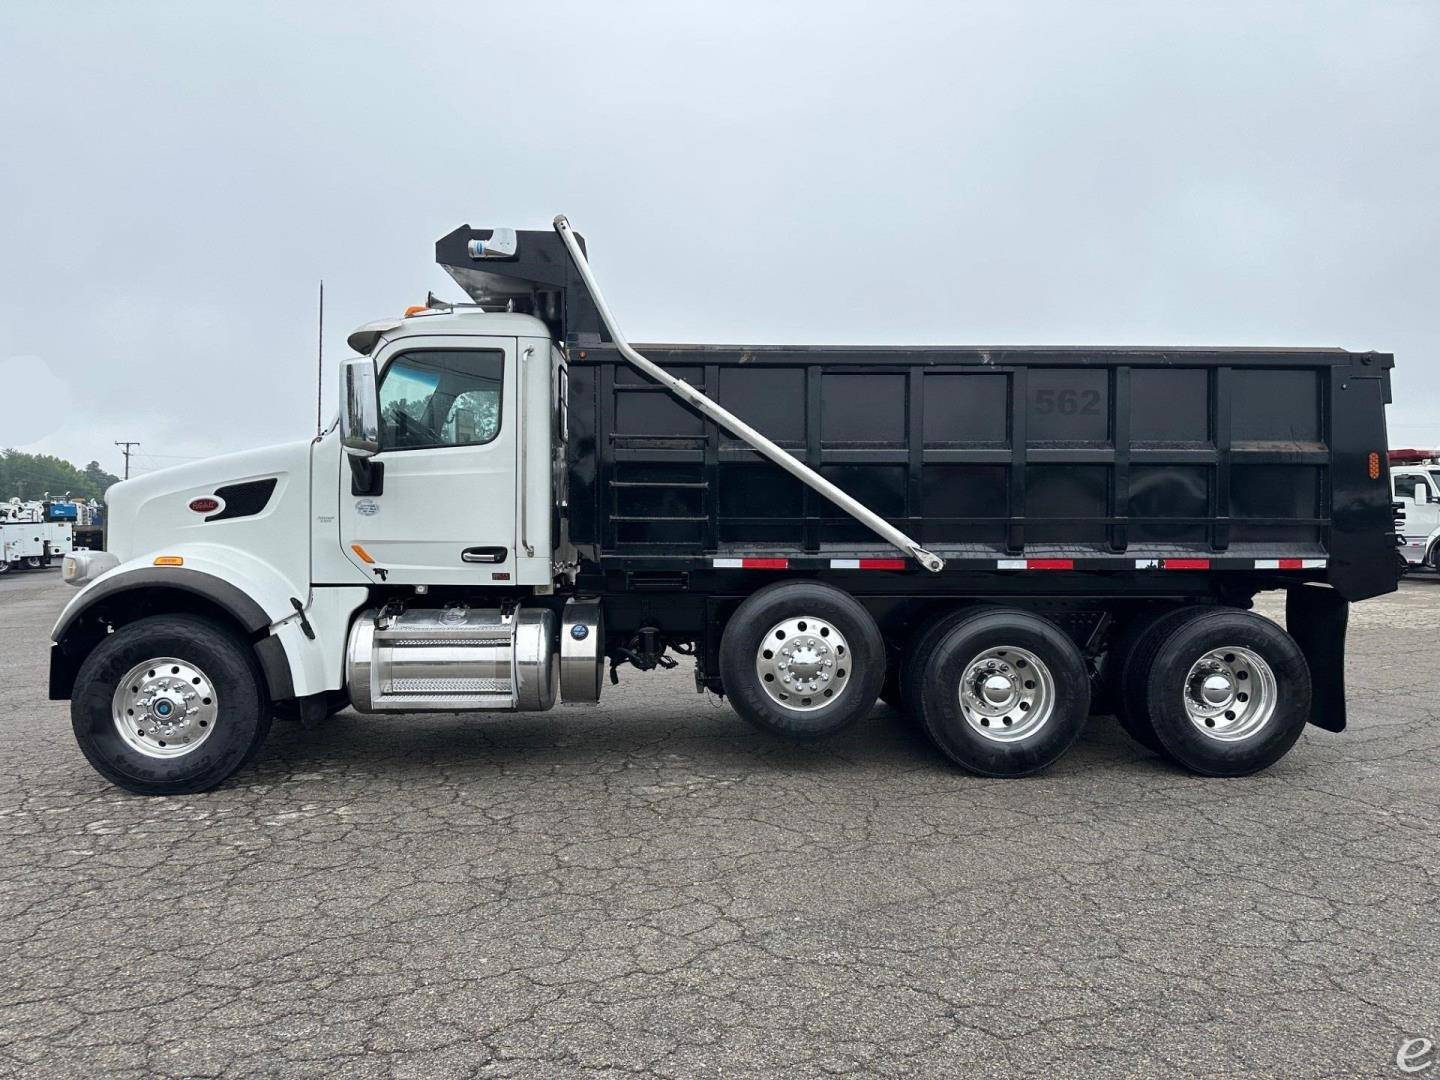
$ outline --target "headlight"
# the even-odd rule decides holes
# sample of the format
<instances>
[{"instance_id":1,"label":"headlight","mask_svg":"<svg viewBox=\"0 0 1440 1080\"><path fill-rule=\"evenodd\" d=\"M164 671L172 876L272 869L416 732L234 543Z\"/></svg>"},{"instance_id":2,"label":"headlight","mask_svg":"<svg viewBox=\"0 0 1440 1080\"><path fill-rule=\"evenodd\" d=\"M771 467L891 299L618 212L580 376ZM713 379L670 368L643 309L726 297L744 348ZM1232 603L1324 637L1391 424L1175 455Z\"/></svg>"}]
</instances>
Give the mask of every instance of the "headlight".
<instances>
[{"instance_id":1,"label":"headlight","mask_svg":"<svg viewBox=\"0 0 1440 1080\"><path fill-rule=\"evenodd\" d=\"M65 556L62 563L62 578L67 584L77 587L82 587L120 564L118 559L115 555L102 551L78 551Z\"/></svg>"}]
</instances>

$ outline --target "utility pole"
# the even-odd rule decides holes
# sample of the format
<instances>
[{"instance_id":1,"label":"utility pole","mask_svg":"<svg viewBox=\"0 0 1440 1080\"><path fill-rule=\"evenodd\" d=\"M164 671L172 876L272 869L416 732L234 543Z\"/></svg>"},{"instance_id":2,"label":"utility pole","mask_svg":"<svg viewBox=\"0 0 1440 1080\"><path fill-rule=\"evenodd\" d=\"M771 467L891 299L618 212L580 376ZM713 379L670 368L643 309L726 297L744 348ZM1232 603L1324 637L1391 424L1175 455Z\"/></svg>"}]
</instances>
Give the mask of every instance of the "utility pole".
<instances>
[{"instance_id":1,"label":"utility pole","mask_svg":"<svg viewBox=\"0 0 1440 1080\"><path fill-rule=\"evenodd\" d=\"M125 462L124 471L124 479L128 480L130 477L130 459L132 448L141 444L137 441L115 441L115 445L122 448Z\"/></svg>"}]
</instances>

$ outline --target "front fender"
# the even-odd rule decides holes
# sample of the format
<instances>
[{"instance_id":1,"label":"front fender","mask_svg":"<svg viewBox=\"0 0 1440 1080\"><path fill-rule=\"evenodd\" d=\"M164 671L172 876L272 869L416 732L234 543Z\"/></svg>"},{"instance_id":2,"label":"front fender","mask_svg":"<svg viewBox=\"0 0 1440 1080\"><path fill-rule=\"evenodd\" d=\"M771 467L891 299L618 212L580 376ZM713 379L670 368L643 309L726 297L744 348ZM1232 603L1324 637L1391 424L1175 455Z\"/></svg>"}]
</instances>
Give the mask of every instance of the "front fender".
<instances>
[{"instance_id":1,"label":"front fender","mask_svg":"<svg viewBox=\"0 0 1440 1080\"><path fill-rule=\"evenodd\" d=\"M64 608L52 631L50 698L67 699L80 664L101 635L83 617L101 605L124 604L128 593L137 604L161 591L172 597L181 594L226 613L252 642L273 700L283 700L341 688L344 643L343 626L369 594L365 588L326 589L319 605L308 585L297 586L272 566L242 551L215 545L191 544L167 547L162 554L182 559L182 565L155 565L156 551L120 564L82 589Z\"/></svg>"},{"instance_id":2,"label":"front fender","mask_svg":"<svg viewBox=\"0 0 1440 1080\"><path fill-rule=\"evenodd\" d=\"M51 634L52 641L60 642L79 616L105 598L128 591L151 588L172 588L201 595L226 610L252 635L296 615L289 598L296 595L295 587L271 566L243 552L213 545L191 544L149 553L118 565L80 590L62 611ZM182 565L154 565L159 555L180 557ZM303 590L297 598L304 600Z\"/></svg>"}]
</instances>

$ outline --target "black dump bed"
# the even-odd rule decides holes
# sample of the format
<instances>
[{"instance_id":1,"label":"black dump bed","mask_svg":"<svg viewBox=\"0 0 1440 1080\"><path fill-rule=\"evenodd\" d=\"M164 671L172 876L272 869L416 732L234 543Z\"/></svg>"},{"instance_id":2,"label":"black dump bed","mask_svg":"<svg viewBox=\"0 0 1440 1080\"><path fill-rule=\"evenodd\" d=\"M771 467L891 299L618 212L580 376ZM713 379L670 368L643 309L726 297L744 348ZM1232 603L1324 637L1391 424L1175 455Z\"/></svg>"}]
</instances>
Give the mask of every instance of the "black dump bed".
<instances>
[{"instance_id":1,"label":"black dump bed","mask_svg":"<svg viewBox=\"0 0 1440 1080\"><path fill-rule=\"evenodd\" d=\"M1350 600L1392 590L1396 581L1384 422L1391 356L1338 350L821 348L639 345L641 353L712 397L947 560L949 572L1025 568L1125 573L1153 569L1284 570L1331 583ZM611 346L572 346L569 379L570 538L591 558L636 567L770 558L827 564L900 557L867 529L630 368Z\"/></svg>"},{"instance_id":2,"label":"black dump bed","mask_svg":"<svg viewBox=\"0 0 1440 1080\"><path fill-rule=\"evenodd\" d=\"M497 234L464 225L436 243L436 259L477 302L537 314L569 348L568 526L589 568L624 575L655 574L655 587L702 570L873 568L917 577L912 589L972 588L1027 569L1069 571L1046 588L1084 592L1151 588L1160 570L1174 592L1213 590L1220 571L1242 590L1277 581L1326 580L1349 600L1392 591L1397 579L1384 421L1392 356L1332 349L756 347L675 345L637 346L649 359L698 388L948 561L944 572L931 576L835 507L627 365L605 335L595 304L554 232L520 231L513 255L475 254Z\"/></svg>"}]
</instances>

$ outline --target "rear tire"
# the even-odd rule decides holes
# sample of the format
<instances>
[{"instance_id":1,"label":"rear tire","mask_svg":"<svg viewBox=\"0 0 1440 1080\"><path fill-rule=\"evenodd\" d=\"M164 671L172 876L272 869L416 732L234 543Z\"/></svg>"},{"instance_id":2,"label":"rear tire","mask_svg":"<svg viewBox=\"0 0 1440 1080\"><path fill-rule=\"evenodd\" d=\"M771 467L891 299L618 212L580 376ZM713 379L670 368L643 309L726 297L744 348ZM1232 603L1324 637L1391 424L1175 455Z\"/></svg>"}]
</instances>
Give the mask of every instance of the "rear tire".
<instances>
[{"instance_id":1,"label":"rear tire","mask_svg":"<svg viewBox=\"0 0 1440 1080\"><path fill-rule=\"evenodd\" d=\"M1237 777L1251 774L1273 765L1293 747L1309 720L1312 690L1308 665L1295 639L1270 620L1246 611L1220 610L1173 627L1157 649L1147 676L1147 705L1155 733L1172 759L1193 773L1215 777Z\"/></svg>"},{"instance_id":2,"label":"rear tire","mask_svg":"<svg viewBox=\"0 0 1440 1080\"><path fill-rule=\"evenodd\" d=\"M869 713L878 698L886 673L885 645L873 618L852 596L832 586L810 582L788 582L764 588L743 601L725 627L718 655L723 689L738 714L752 724L772 733L797 740L812 740L835 734Z\"/></svg>"},{"instance_id":3,"label":"rear tire","mask_svg":"<svg viewBox=\"0 0 1440 1080\"><path fill-rule=\"evenodd\" d=\"M1054 763L1079 738L1089 711L1090 682L1082 655L1068 635L1047 619L1024 611L987 609L942 620L926 634L909 667L906 691L933 742L952 761L971 772L990 777L1017 777L1037 772Z\"/></svg>"},{"instance_id":4,"label":"rear tire","mask_svg":"<svg viewBox=\"0 0 1440 1080\"><path fill-rule=\"evenodd\" d=\"M1115 645L1116 657L1113 665L1111 691L1117 720L1132 739L1150 751L1164 756L1167 752L1155 732L1149 715L1147 700L1149 669L1161 644L1173 630L1191 620L1214 612L1217 608L1202 606L1185 606L1140 615L1122 632Z\"/></svg>"},{"instance_id":5,"label":"rear tire","mask_svg":"<svg viewBox=\"0 0 1440 1080\"><path fill-rule=\"evenodd\" d=\"M7 561L0 561L0 577L8 574L14 570L16 565L15 563Z\"/></svg>"},{"instance_id":6,"label":"rear tire","mask_svg":"<svg viewBox=\"0 0 1440 1080\"><path fill-rule=\"evenodd\" d=\"M77 675L71 702L72 725L80 748L96 771L116 785L137 794L170 795L200 792L216 787L257 754L270 726L271 710L263 679L249 643L212 621L189 615L162 615L138 620L107 636L84 661Z\"/></svg>"},{"instance_id":7,"label":"rear tire","mask_svg":"<svg viewBox=\"0 0 1440 1080\"><path fill-rule=\"evenodd\" d=\"M47 561L43 557L37 556L24 557L24 566L28 569L37 570L42 568L47 565Z\"/></svg>"}]
</instances>

